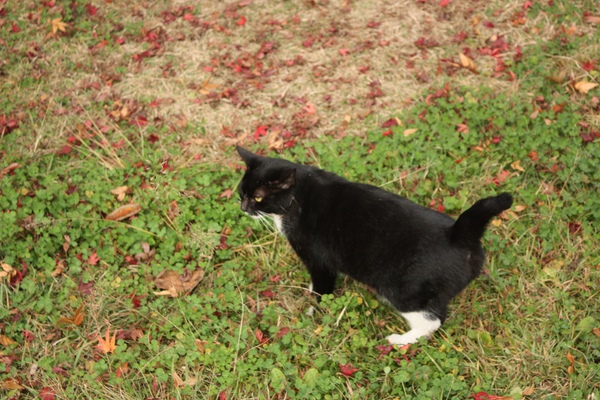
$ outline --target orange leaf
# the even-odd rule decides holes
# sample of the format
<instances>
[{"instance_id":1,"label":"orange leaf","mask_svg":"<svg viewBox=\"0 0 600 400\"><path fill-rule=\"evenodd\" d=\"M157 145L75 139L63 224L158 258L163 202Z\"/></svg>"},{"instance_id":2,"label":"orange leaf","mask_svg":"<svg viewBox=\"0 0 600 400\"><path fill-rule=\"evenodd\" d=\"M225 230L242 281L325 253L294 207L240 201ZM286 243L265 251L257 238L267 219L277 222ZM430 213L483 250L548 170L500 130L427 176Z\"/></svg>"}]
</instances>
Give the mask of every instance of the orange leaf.
<instances>
[{"instance_id":1,"label":"orange leaf","mask_svg":"<svg viewBox=\"0 0 600 400\"><path fill-rule=\"evenodd\" d=\"M0 389L5 390L18 390L23 389L23 385L22 387L17 380L13 378L8 378L0 382Z\"/></svg>"},{"instance_id":2,"label":"orange leaf","mask_svg":"<svg viewBox=\"0 0 600 400\"><path fill-rule=\"evenodd\" d=\"M66 28L68 27L68 23L62 22L62 18L56 18L51 21L52 34L56 34L58 30L59 31L66 32Z\"/></svg>"},{"instance_id":3,"label":"orange leaf","mask_svg":"<svg viewBox=\"0 0 600 400\"><path fill-rule=\"evenodd\" d=\"M16 342L7 336L3 335L0 335L0 344L1 344L6 347L12 344L16 344Z\"/></svg>"},{"instance_id":4,"label":"orange leaf","mask_svg":"<svg viewBox=\"0 0 600 400\"><path fill-rule=\"evenodd\" d=\"M475 72L477 71L476 67L473 61L467 56L462 53L459 53L460 60L461 66Z\"/></svg>"},{"instance_id":5,"label":"orange leaf","mask_svg":"<svg viewBox=\"0 0 600 400\"><path fill-rule=\"evenodd\" d=\"M63 324L71 324L77 326L81 325L85 316L85 314L83 310L83 305L82 303L73 314L71 317L64 317L59 319L56 323L57 326Z\"/></svg>"},{"instance_id":6,"label":"orange leaf","mask_svg":"<svg viewBox=\"0 0 600 400\"><path fill-rule=\"evenodd\" d=\"M97 347L99 350L106 354L109 353L113 353L116 348L116 331L112 336L111 338L110 333L110 326L108 326L107 329L106 334L104 339L99 337L98 339L99 343Z\"/></svg>"},{"instance_id":7,"label":"orange leaf","mask_svg":"<svg viewBox=\"0 0 600 400\"><path fill-rule=\"evenodd\" d=\"M135 215L141 211L141 206L135 203L130 203L117 208L117 209L112 212L105 217L105 220L119 221Z\"/></svg>"}]
</instances>

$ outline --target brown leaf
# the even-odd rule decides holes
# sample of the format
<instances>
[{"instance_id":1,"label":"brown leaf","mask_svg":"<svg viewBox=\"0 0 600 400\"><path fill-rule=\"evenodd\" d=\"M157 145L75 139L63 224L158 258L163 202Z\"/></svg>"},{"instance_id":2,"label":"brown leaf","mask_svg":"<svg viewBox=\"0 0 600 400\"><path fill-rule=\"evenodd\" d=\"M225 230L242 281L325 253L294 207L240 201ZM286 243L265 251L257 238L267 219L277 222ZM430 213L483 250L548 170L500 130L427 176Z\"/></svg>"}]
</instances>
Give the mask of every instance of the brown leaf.
<instances>
[{"instance_id":1,"label":"brown leaf","mask_svg":"<svg viewBox=\"0 0 600 400\"><path fill-rule=\"evenodd\" d=\"M99 337L98 339L99 343L96 347L101 351L106 354L109 353L113 353L116 348L116 331L112 336L111 338L110 333L110 326L108 326L107 329L104 339Z\"/></svg>"},{"instance_id":2,"label":"brown leaf","mask_svg":"<svg viewBox=\"0 0 600 400\"><path fill-rule=\"evenodd\" d=\"M23 385L22 387L17 380L13 378L8 378L0 382L0 389L5 390L19 390L23 389Z\"/></svg>"},{"instance_id":3,"label":"brown leaf","mask_svg":"<svg viewBox=\"0 0 600 400\"><path fill-rule=\"evenodd\" d=\"M20 167L20 164L17 163L13 163L8 166L0 170L0 178L14 170L19 167Z\"/></svg>"},{"instance_id":4,"label":"brown leaf","mask_svg":"<svg viewBox=\"0 0 600 400\"><path fill-rule=\"evenodd\" d=\"M523 172L526 170L520 165L520 160L514 161L516 162L511 163L511 167L515 170L517 170Z\"/></svg>"},{"instance_id":5,"label":"brown leaf","mask_svg":"<svg viewBox=\"0 0 600 400\"><path fill-rule=\"evenodd\" d=\"M0 335L0 344L6 347L13 344L14 344L18 343L16 342L7 336L4 335Z\"/></svg>"},{"instance_id":6,"label":"brown leaf","mask_svg":"<svg viewBox=\"0 0 600 400\"><path fill-rule=\"evenodd\" d=\"M161 292L153 292L157 295L163 295L175 297L189 293L199 282L204 277L204 270L199 268L193 271L186 270L181 274L178 273L172 270L163 270L155 279L155 286L160 289L165 289Z\"/></svg>"},{"instance_id":7,"label":"brown leaf","mask_svg":"<svg viewBox=\"0 0 600 400\"><path fill-rule=\"evenodd\" d=\"M459 53L460 60L461 66L472 71L473 72L477 72L476 66L475 65L471 58L462 53Z\"/></svg>"},{"instance_id":8,"label":"brown leaf","mask_svg":"<svg viewBox=\"0 0 600 400\"><path fill-rule=\"evenodd\" d=\"M65 268L64 260L57 260L55 269L51 272L51 276L54 277L56 277L60 275L64 272Z\"/></svg>"},{"instance_id":9,"label":"brown leaf","mask_svg":"<svg viewBox=\"0 0 600 400\"><path fill-rule=\"evenodd\" d=\"M600 24L600 16L597 16L589 15L584 17L584 21L588 23L596 24Z\"/></svg>"},{"instance_id":10,"label":"brown leaf","mask_svg":"<svg viewBox=\"0 0 600 400\"><path fill-rule=\"evenodd\" d=\"M411 128L413 129L406 129L403 133L404 136L407 137L417 132L419 130L417 129Z\"/></svg>"},{"instance_id":11,"label":"brown leaf","mask_svg":"<svg viewBox=\"0 0 600 400\"><path fill-rule=\"evenodd\" d=\"M57 326L63 324L71 324L77 326L81 325L85 316L84 308L82 303L76 310L71 317L64 317L59 319L56 324Z\"/></svg>"},{"instance_id":12,"label":"brown leaf","mask_svg":"<svg viewBox=\"0 0 600 400\"><path fill-rule=\"evenodd\" d=\"M127 193L128 193L129 189L127 186L121 186L111 190L111 193L117 195L117 197L118 201L122 201L124 200Z\"/></svg>"},{"instance_id":13,"label":"brown leaf","mask_svg":"<svg viewBox=\"0 0 600 400\"><path fill-rule=\"evenodd\" d=\"M0 268L1 266L2 270L0 270L0 280L5 277L7 277L9 281L15 274L16 276L17 271L7 264L2 262L1 264L0 262Z\"/></svg>"},{"instance_id":14,"label":"brown leaf","mask_svg":"<svg viewBox=\"0 0 600 400\"><path fill-rule=\"evenodd\" d=\"M119 221L135 215L141 211L141 206L135 203L129 203L118 208L106 216L105 220Z\"/></svg>"},{"instance_id":15,"label":"brown leaf","mask_svg":"<svg viewBox=\"0 0 600 400\"><path fill-rule=\"evenodd\" d=\"M584 80L576 83L574 84L576 90L583 94L587 94L590 90L598 86L598 83L594 83L588 82Z\"/></svg>"}]
</instances>

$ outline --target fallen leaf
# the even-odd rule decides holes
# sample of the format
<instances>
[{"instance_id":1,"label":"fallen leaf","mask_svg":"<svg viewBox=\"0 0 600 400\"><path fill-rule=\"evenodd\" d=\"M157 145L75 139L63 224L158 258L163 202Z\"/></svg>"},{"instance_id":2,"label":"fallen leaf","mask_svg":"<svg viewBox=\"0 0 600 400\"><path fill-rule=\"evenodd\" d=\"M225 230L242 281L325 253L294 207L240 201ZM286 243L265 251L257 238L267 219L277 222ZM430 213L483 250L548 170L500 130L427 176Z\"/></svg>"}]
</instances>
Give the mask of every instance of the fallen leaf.
<instances>
[{"instance_id":1,"label":"fallen leaf","mask_svg":"<svg viewBox=\"0 0 600 400\"><path fill-rule=\"evenodd\" d=\"M115 370L115 375L118 379L119 378L128 373L129 369L129 366L128 362L125 362L125 363L118 367L116 371Z\"/></svg>"},{"instance_id":2,"label":"fallen leaf","mask_svg":"<svg viewBox=\"0 0 600 400\"><path fill-rule=\"evenodd\" d=\"M83 304L82 303L75 311L71 317L64 317L59 319L56 323L57 326L63 324L71 324L77 326L81 325L84 319L85 315Z\"/></svg>"},{"instance_id":3,"label":"fallen leaf","mask_svg":"<svg viewBox=\"0 0 600 400\"><path fill-rule=\"evenodd\" d=\"M65 264L64 260L56 260L55 262L56 266L54 270L50 273L52 277L56 277L60 275L64 272L65 268Z\"/></svg>"},{"instance_id":4,"label":"fallen leaf","mask_svg":"<svg viewBox=\"0 0 600 400\"><path fill-rule=\"evenodd\" d=\"M529 396L533 394L534 392L534 387L530 387L532 386L525 388L522 393L525 396Z\"/></svg>"},{"instance_id":5,"label":"fallen leaf","mask_svg":"<svg viewBox=\"0 0 600 400\"><path fill-rule=\"evenodd\" d=\"M517 212L519 212L524 211L527 207L527 205L517 205L514 207L514 211Z\"/></svg>"},{"instance_id":6,"label":"fallen leaf","mask_svg":"<svg viewBox=\"0 0 600 400\"><path fill-rule=\"evenodd\" d=\"M183 381L177 373L178 372L174 371L172 373L173 380L176 387L194 386L197 382L197 378L188 378L187 380Z\"/></svg>"},{"instance_id":7,"label":"fallen leaf","mask_svg":"<svg viewBox=\"0 0 600 400\"><path fill-rule=\"evenodd\" d=\"M106 354L111 353L113 353L116 348L116 331L112 336L111 338L110 333L110 326L108 326L107 329L104 339L100 337L98 339L99 343L96 347L101 351Z\"/></svg>"},{"instance_id":8,"label":"fallen leaf","mask_svg":"<svg viewBox=\"0 0 600 400\"><path fill-rule=\"evenodd\" d=\"M408 129L404 130L403 134L406 138L407 137L417 132L418 130L419 129L412 128L410 129Z\"/></svg>"},{"instance_id":9,"label":"fallen leaf","mask_svg":"<svg viewBox=\"0 0 600 400\"><path fill-rule=\"evenodd\" d=\"M135 203L130 203L119 207L105 217L105 220L119 221L133 216L141 211L141 206Z\"/></svg>"},{"instance_id":10,"label":"fallen leaf","mask_svg":"<svg viewBox=\"0 0 600 400\"><path fill-rule=\"evenodd\" d=\"M583 94L587 94L590 90L598 86L598 83L594 83L588 82L584 80L576 83L574 84L576 90Z\"/></svg>"},{"instance_id":11,"label":"fallen leaf","mask_svg":"<svg viewBox=\"0 0 600 400\"><path fill-rule=\"evenodd\" d=\"M8 378L0 382L0 389L5 390L19 390L23 389L23 385L22 387L17 380L13 378Z\"/></svg>"},{"instance_id":12,"label":"fallen leaf","mask_svg":"<svg viewBox=\"0 0 600 400\"><path fill-rule=\"evenodd\" d=\"M8 166L0 170L0 178L16 169L16 168L20 167L20 164L16 163L13 163Z\"/></svg>"},{"instance_id":13,"label":"fallen leaf","mask_svg":"<svg viewBox=\"0 0 600 400\"><path fill-rule=\"evenodd\" d=\"M595 24L600 24L600 16L598 16L588 15L584 17L585 22Z\"/></svg>"},{"instance_id":14,"label":"fallen leaf","mask_svg":"<svg viewBox=\"0 0 600 400\"><path fill-rule=\"evenodd\" d=\"M94 251L89 257L87 261L88 264L93 265L97 265L98 261L100 260L98 256L96 251Z\"/></svg>"},{"instance_id":15,"label":"fallen leaf","mask_svg":"<svg viewBox=\"0 0 600 400\"><path fill-rule=\"evenodd\" d=\"M121 186L111 190L111 193L117 195L117 197L118 201L122 201L124 200L127 193L128 193L129 189L127 186Z\"/></svg>"},{"instance_id":16,"label":"fallen leaf","mask_svg":"<svg viewBox=\"0 0 600 400\"><path fill-rule=\"evenodd\" d=\"M355 368L354 368L352 364L350 363L343 365L340 363L339 365L340 371L344 376L348 377L352 377L354 373L358 372L360 370Z\"/></svg>"},{"instance_id":17,"label":"fallen leaf","mask_svg":"<svg viewBox=\"0 0 600 400\"><path fill-rule=\"evenodd\" d=\"M189 293L200 281L204 275L204 270L199 268L193 271L186 270L181 274L180 274L173 270L163 270L155 279L155 286L160 289L165 289L161 292L154 292L155 295L177 297L181 295Z\"/></svg>"},{"instance_id":18,"label":"fallen leaf","mask_svg":"<svg viewBox=\"0 0 600 400\"><path fill-rule=\"evenodd\" d=\"M59 31L66 32L66 28L68 27L68 23L62 22L62 18L56 18L51 21L52 34L56 34L58 30Z\"/></svg>"},{"instance_id":19,"label":"fallen leaf","mask_svg":"<svg viewBox=\"0 0 600 400\"><path fill-rule=\"evenodd\" d=\"M55 398L55 392L52 388L48 387L43 387L45 388L40 389L39 394L39 398L42 400L54 400Z\"/></svg>"},{"instance_id":20,"label":"fallen leaf","mask_svg":"<svg viewBox=\"0 0 600 400\"><path fill-rule=\"evenodd\" d=\"M511 167L515 170L517 170L522 172L526 171L524 169L520 164L520 160L517 160L511 164Z\"/></svg>"},{"instance_id":21,"label":"fallen leaf","mask_svg":"<svg viewBox=\"0 0 600 400\"><path fill-rule=\"evenodd\" d=\"M6 347L13 344L14 344L18 343L16 342L7 336L5 335L0 335L0 344Z\"/></svg>"},{"instance_id":22,"label":"fallen leaf","mask_svg":"<svg viewBox=\"0 0 600 400\"><path fill-rule=\"evenodd\" d=\"M11 267L11 266L7 264L2 262L1 264L0 262L0 266L2 269L0 272L0 280L5 277L7 277L9 281L16 274L16 270Z\"/></svg>"},{"instance_id":23,"label":"fallen leaf","mask_svg":"<svg viewBox=\"0 0 600 400\"><path fill-rule=\"evenodd\" d=\"M472 71L472 72L476 72L477 70L475 65L471 58L462 53L459 53L459 55L461 66Z\"/></svg>"}]
</instances>

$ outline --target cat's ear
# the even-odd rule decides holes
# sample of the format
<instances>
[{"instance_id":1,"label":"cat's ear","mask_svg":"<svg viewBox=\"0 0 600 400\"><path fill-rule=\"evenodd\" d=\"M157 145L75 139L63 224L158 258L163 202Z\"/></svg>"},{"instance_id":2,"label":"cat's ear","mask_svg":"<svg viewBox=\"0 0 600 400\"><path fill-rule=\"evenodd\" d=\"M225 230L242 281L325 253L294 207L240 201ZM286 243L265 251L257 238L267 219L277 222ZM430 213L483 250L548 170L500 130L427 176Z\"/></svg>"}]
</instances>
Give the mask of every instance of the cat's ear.
<instances>
[{"instance_id":1,"label":"cat's ear","mask_svg":"<svg viewBox=\"0 0 600 400\"><path fill-rule=\"evenodd\" d=\"M255 163L259 160L260 156L257 155L239 146L236 146L237 151L239 155L246 164L249 167Z\"/></svg>"},{"instance_id":2,"label":"cat's ear","mask_svg":"<svg viewBox=\"0 0 600 400\"><path fill-rule=\"evenodd\" d=\"M287 168L283 170L279 179L277 182L277 186L282 190L285 190L290 188L295 185L296 179L296 169L294 168Z\"/></svg>"}]
</instances>

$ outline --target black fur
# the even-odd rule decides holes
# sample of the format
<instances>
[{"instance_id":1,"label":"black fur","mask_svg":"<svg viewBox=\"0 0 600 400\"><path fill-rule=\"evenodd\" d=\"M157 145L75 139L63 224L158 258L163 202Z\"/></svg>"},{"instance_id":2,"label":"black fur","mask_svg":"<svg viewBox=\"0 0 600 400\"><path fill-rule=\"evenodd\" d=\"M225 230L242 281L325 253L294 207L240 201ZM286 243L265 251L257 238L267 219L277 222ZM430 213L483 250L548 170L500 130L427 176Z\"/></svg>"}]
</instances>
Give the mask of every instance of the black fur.
<instances>
[{"instance_id":1,"label":"black fur","mask_svg":"<svg viewBox=\"0 0 600 400\"><path fill-rule=\"evenodd\" d=\"M512 197L506 193L478 201L455 220L447 215L416 204L404 198L371 185L351 182L330 172L280 159L262 157L238 147L238 152L248 167L239 187L243 210L252 216L261 213L281 215L283 225L283 233L309 271L313 284L313 291L320 295L333 292L337 273L343 273L369 286L386 299L400 312L425 311L443 321L446 317L448 302L480 274L485 256L480 240L490 219L512 205Z\"/></svg>"}]
</instances>

